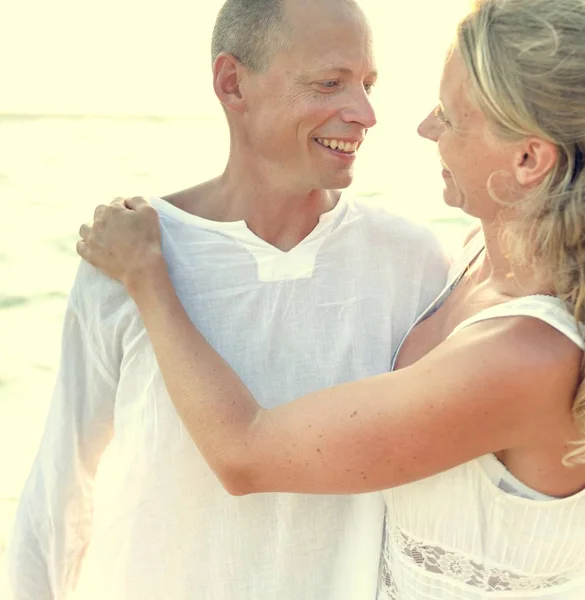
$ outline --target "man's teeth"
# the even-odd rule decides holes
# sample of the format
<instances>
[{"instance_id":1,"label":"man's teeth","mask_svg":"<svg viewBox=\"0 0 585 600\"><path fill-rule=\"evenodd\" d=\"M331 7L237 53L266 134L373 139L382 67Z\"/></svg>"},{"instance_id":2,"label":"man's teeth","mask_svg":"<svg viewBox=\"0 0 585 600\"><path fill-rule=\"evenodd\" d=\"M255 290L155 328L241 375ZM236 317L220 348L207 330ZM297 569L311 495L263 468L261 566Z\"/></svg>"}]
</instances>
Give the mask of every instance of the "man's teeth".
<instances>
[{"instance_id":1,"label":"man's teeth","mask_svg":"<svg viewBox=\"0 0 585 600\"><path fill-rule=\"evenodd\" d=\"M347 153L355 153L359 145L359 142L351 143L349 142L339 141L335 139L330 139L318 138L317 142L322 145L330 148L334 150L338 150Z\"/></svg>"}]
</instances>

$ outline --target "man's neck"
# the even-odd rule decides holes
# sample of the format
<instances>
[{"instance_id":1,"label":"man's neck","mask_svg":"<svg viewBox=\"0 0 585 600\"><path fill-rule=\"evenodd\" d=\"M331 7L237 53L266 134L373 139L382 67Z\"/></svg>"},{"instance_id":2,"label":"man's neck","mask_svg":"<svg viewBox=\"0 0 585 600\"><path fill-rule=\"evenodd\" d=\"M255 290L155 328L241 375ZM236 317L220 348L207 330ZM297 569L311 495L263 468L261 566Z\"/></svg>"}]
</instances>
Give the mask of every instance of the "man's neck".
<instances>
[{"instance_id":1,"label":"man's neck","mask_svg":"<svg viewBox=\"0 0 585 600\"><path fill-rule=\"evenodd\" d=\"M335 207L341 195L337 190L307 190L292 192L279 183L268 180L257 181L245 176L238 177L227 169L222 176L169 197L169 201L185 211L210 220L222 222L237 221L245 221L249 229L260 238L283 251L287 251L293 248L309 235L317 225L321 216Z\"/></svg>"}]
</instances>

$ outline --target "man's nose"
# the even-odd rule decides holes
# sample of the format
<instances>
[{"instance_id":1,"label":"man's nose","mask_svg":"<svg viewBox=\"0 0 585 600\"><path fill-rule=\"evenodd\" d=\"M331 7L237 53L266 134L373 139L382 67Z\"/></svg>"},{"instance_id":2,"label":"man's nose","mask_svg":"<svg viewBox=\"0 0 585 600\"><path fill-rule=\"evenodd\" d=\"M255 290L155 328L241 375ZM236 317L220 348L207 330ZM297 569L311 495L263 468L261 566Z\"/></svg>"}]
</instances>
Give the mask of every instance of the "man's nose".
<instances>
[{"instance_id":1,"label":"man's nose","mask_svg":"<svg viewBox=\"0 0 585 600\"><path fill-rule=\"evenodd\" d=\"M366 90L363 88L355 94L351 102L342 113L342 120L347 123L357 123L368 129L376 125L377 121L376 114Z\"/></svg>"}]
</instances>

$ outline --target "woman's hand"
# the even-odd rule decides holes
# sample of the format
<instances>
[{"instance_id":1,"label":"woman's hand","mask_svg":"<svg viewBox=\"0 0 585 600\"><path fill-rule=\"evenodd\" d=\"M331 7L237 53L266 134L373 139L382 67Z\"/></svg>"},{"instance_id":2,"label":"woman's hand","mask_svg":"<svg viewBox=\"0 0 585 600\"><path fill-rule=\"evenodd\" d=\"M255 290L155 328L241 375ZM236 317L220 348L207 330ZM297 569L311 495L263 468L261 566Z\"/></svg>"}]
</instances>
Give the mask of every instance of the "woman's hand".
<instances>
[{"instance_id":1,"label":"woman's hand","mask_svg":"<svg viewBox=\"0 0 585 600\"><path fill-rule=\"evenodd\" d=\"M130 293L156 273L167 270L162 253L160 227L157 212L147 201L140 197L129 199L117 198L109 206L101 205L95 209L93 224L83 224L79 232L82 239L77 242L77 252L85 260L112 278L121 282Z\"/></svg>"}]
</instances>

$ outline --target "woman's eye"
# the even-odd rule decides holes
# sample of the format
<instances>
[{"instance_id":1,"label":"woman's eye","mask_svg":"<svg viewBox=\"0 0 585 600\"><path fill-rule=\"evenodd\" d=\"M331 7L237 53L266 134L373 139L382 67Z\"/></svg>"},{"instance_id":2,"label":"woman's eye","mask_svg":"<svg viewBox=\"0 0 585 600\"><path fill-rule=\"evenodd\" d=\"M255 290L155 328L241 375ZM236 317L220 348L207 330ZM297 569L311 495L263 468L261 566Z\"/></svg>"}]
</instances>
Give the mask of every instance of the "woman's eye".
<instances>
[{"instance_id":1,"label":"woman's eye","mask_svg":"<svg viewBox=\"0 0 585 600\"><path fill-rule=\"evenodd\" d=\"M434 116L439 119L439 120L445 124L450 124L449 120L447 119L441 106L437 106L434 111Z\"/></svg>"}]
</instances>

